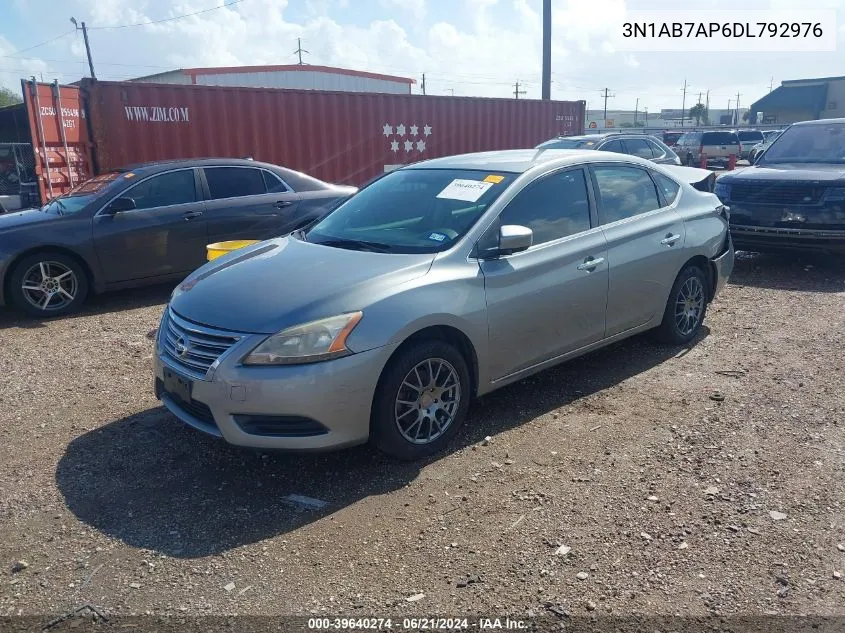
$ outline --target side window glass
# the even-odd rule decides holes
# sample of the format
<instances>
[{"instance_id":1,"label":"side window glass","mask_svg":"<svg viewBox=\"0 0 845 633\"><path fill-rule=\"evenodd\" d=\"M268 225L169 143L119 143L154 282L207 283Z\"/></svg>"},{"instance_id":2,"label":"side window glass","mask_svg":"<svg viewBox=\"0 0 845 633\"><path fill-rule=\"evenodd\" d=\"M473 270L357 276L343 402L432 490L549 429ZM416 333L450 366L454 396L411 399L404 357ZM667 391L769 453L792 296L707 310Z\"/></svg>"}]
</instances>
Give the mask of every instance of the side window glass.
<instances>
[{"instance_id":1,"label":"side window glass","mask_svg":"<svg viewBox=\"0 0 845 633\"><path fill-rule=\"evenodd\" d=\"M622 143L620 140L612 140L602 146L601 147L601 151L605 151L619 153L626 153Z\"/></svg>"},{"instance_id":2,"label":"side window glass","mask_svg":"<svg viewBox=\"0 0 845 633\"><path fill-rule=\"evenodd\" d=\"M197 199L193 169L187 169L162 174L154 176L130 189L124 195L131 198L135 201L137 209L146 209L195 202Z\"/></svg>"},{"instance_id":3,"label":"side window glass","mask_svg":"<svg viewBox=\"0 0 845 633\"><path fill-rule=\"evenodd\" d=\"M533 229L533 244L540 244L590 229L589 205L585 178L583 170L577 169L549 175L527 186L510 202L499 217L500 225L521 225Z\"/></svg>"},{"instance_id":4,"label":"side window glass","mask_svg":"<svg viewBox=\"0 0 845 633\"><path fill-rule=\"evenodd\" d=\"M599 206L599 215L602 224L606 224L641 214L660 208L655 186L649 175L645 170L634 167L622 166L596 166L594 171L598 188Z\"/></svg>"},{"instance_id":5,"label":"side window glass","mask_svg":"<svg viewBox=\"0 0 845 633\"><path fill-rule=\"evenodd\" d=\"M208 167L204 169L210 193L212 199L220 199L240 197L266 193L266 188L261 170L247 167Z\"/></svg>"},{"instance_id":6,"label":"side window glass","mask_svg":"<svg viewBox=\"0 0 845 633\"><path fill-rule=\"evenodd\" d=\"M659 158L664 157L665 153L664 149L654 142L646 139L646 142L649 146L652 152L654 157Z\"/></svg>"},{"instance_id":7,"label":"side window glass","mask_svg":"<svg viewBox=\"0 0 845 633\"><path fill-rule=\"evenodd\" d=\"M643 158L650 159L654 156L650 147L645 139L627 139L626 142L629 154Z\"/></svg>"},{"instance_id":8,"label":"side window glass","mask_svg":"<svg viewBox=\"0 0 845 633\"><path fill-rule=\"evenodd\" d=\"M667 206L673 204L680 192L680 185L670 178L658 173L653 172L652 175L657 185L667 202Z\"/></svg>"},{"instance_id":9,"label":"side window glass","mask_svg":"<svg viewBox=\"0 0 845 633\"><path fill-rule=\"evenodd\" d=\"M289 187L275 175L267 171L262 170L262 173L267 193L284 193L290 191Z\"/></svg>"}]
</instances>

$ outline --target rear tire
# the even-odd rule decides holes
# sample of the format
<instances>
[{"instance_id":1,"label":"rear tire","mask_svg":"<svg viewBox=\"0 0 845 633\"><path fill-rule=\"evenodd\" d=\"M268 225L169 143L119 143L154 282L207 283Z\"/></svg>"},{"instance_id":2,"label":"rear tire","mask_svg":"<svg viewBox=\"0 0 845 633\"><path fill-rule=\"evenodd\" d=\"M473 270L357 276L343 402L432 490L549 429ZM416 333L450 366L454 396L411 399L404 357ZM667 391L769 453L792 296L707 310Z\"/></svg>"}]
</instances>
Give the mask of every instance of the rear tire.
<instances>
[{"instance_id":1,"label":"rear tire","mask_svg":"<svg viewBox=\"0 0 845 633\"><path fill-rule=\"evenodd\" d=\"M391 360L382 374L374 401L371 423L372 442L382 451L401 460L416 460L431 456L443 450L464 422L471 398L471 381L466 361L457 349L444 341L430 340L414 344Z\"/></svg>"},{"instance_id":2,"label":"rear tire","mask_svg":"<svg viewBox=\"0 0 845 633\"><path fill-rule=\"evenodd\" d=\"M89 285L86 273L75 259L63 253L54 251L41 251L28 256L16 264L9 275L7 289L11 303L22 313L35 318L50 318L65 315L78 311L88 295Z\"/></svg>"},{"instance_id":3,"label":"rear tire","mask_svg":"<svg viewBox=\"0 0 845 633\"><path fill-rule=\"evenodd\" d=\"M706 275L698 266L691 265L684 268L679 274L674 283L666 305L662 322L655 332L657 339L665 343L675 345L681 345L689 343L697 335L706 315L708 291L708 283Z\"/></svg>"}]
</instances>

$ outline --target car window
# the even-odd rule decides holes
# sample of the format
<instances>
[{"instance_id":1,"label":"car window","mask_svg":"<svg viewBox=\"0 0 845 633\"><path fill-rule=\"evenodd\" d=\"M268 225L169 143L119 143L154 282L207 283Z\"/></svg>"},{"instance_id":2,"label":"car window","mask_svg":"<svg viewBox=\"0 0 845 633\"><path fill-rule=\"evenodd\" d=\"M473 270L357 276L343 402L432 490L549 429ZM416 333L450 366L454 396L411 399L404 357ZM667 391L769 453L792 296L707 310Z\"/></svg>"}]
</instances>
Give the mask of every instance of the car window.
<instances>
[{"instance_id":1,"label":"car window","mask_svg":"<svg viewBox=\"0 0 845 633\"><path fill-rule=\"evenodd\" d=\"M736 145L740 143L736 133L728 132L705 132L703 135L701 145Z\"/></svg>"},{"instance_id":2,"label":"car window","mask_svg":"<svg viewBox=\"0 0 845 633\"><path fill-rule=\"evenodd\" d=\"M204 169L210 193L212 199L220 199L262 194L266 192L266 188L261 170L253 168L231 167L213 167Z\"/></svg>"},{"instance_id":3,"label":"car window","mask_svg":"<svg viewBox=\"0 0 845 633\"><path fill-rule=\"evenodd\" d=\"M652 151L654 157L660 158L666 156L666 150L659 145L655 142L649 139L646 139L646 142L649 146Z\"/></svg>"},{"instance_id":4,"label":"car window","mask_svg":"<svg viewBox=\"0 0 845 633\"><path fill-rule=\"evenodd\" d=\"M680 185L670 178L662 174L655 172L651 172L655 182L662 193L668 205L673 204L680 192Z\"/></svg>"},{"instance_id":5,"label":"car window","mask_svg":"<svg viewBox=\"0 0 845 633\"><path fill-rule=\"evenodd\" d=\"M508 205L499 217L500 225L521 225L533 229L533 244L540 244L574 234L590 228L589 204L585 177L582 169L551 174L533 182L520 192Z\"/></svg>"},{"instance_id":6,"label":"car window","mask_svg":"<svg viewBox=\"0 0 845 633\"><path fill-rule=\"evenodd\" d=\"M762 132L758 131L742 131L737 134L739 140L744 143L748 143L752 141L756 143L764 140L764 136Z\"/></svg>"},{"instance_id":7,"label":"car window","mask_svg":"<svg viewBox=\"0 0 845 633\"><path fill-rule=\"evenodd\" d=\"M262 173L267 193L284 193L290 191L289 187L274 174L268 171L262 170Z\"/></svg>"},{"instance_id":8,"label":"car window","mask_svg":"<svg viewBox=\"0 0 845 633\"><path fill-rule=\"evenodd\" d=\"M632 155L648 159L654 158L651 148L645 139L626 139L625 143L628 149L628 153Z\"/></svg>"},{"instance_id":9,"label":"car window","mask_svg":"<svg viewBox=\"0 0 845 633\"><path fill-rule=\"evenodd\" d=\"M621 141L619 140L611 140L600 147L601 151L605 151L619 153L626 153Z\"/></svg>"},{"instance_id":10,"label":"car window","mask_svg":"<svg viewBox=\"0 0 845 633\"><path fill-rule=\"evenodd\" d=\"M124 195L133 199L137 209L145 209L196 202L197 198L193 169L183 169L154 176L129 189Z\"/></svg>"},{"instance_id":11,"label":"car window","mask_svg":"<svg viewBox=\"0 0 845 633\"><path fill-rule=\"evenodd\" d=\"M598 188L599 206L599 214L602 224L610 223L660 208L655 186L648 173L640 168L624 166L599 166L593 168Z\"/></svg>"}]
</instances>

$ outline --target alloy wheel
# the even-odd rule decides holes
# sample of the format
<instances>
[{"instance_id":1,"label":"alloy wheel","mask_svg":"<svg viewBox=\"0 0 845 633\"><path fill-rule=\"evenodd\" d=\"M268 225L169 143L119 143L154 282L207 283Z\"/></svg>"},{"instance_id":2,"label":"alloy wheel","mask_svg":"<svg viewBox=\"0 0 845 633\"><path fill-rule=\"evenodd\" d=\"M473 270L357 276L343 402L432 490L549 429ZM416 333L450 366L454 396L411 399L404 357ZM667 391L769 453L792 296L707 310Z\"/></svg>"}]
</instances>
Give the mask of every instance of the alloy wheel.
<instances>
[{"instance_id":1,"label":"alloy wheel","mask_svg":"<svg viewBox=\"0 0 845 633\"><path fill-rule=\"evenodd\" d=\"M678 330L682 336L689 336L700 324L705 302L705 294L703 285L698 277L689 277L679 290L675 310L675 322Z\"/></svg>"},{"instance_id":2,"label":"alloy wheel","mask_svg":"<svg viewBox=\"0 0 845 633\"><path fill-rule=\"evenodd\" d=\"M449 362L441 358L430 358L419 363L410 370L401 383L394 404L394 419L400 433L405 440L414 444L428 444L442 436L452 424L459 409L462 396L458 372Z\"/></svg>"},{"instance_id":3,"label":"alloy wheel","mask_svg":"<svg viewBox=\"0 0 845 633\"><path fill-rule=\"evenodd\" d=\"M73 270L65 264L55 261L41 261L27 269L22 279L21 288L23 296L29 304L41 311L54 311L63 309L73 302L79 289L79 281Z\"/></svg>"}]
</instances>

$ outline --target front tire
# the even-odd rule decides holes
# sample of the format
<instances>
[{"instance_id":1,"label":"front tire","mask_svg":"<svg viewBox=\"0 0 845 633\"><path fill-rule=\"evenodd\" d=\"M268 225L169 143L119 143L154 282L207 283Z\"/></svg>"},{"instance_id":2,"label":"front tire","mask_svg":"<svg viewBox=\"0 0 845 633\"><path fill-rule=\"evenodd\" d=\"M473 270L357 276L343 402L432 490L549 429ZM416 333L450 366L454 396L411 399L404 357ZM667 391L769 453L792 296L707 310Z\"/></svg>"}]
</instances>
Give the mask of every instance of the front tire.
<instances>
[{"instance_id":1,"label":"front tire","mask_svg":"<svg viewBox=\"0 0 845 633\"><path fill-rule=\"evenodd\" d=\"M416 460L431 456L443 450L464 421L469 405L471 390L470 374L465 359L457 349L444 341L430 340L415 344L402 352L390 361L381 378L374 401L371 429L373 443L385 453L403 460Z\"/></svg>"},{"instance_id":2,"label":"front tire","mask_svg":"<svg viewBox=\"0 0 845 633\"><path fill-rule=\"evenodd\" d=\"M676 345L688 344L697 335L706 315L708 291L708 282L704 272L698 266L690 265L683 269L678 276L669 295L662 322L655 332L659 340L665 343Z\"/></svg>"},{"instance_id":3,"label":"front tire","mask_svg":"<svg viewBox=\"0 0 845 633\"><path fill-rule=\"evenodd\" d=\"M89 288L88 278L85 272L75 259L63 253L52 251L42 251L26 257L19 262L9 274L8 291L11 302L18 310L31 317L38 318L49 318L65 315L79 310L87 296Z\"/></svg>"}]
</instances>

